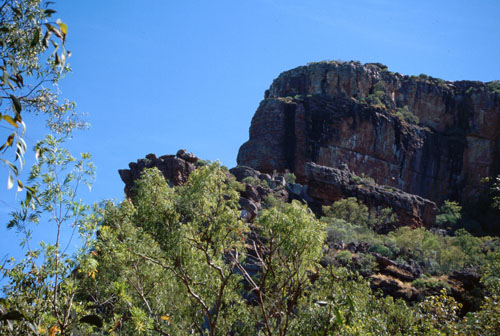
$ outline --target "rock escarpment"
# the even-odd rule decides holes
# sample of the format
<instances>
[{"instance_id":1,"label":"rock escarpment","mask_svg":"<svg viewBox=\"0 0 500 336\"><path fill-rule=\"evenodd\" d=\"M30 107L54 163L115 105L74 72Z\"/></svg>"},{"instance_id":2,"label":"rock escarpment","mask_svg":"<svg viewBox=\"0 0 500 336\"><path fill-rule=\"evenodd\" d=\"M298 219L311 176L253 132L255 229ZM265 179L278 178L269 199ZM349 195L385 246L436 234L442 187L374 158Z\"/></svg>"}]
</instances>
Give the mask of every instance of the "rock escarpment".
<instances>
[{"instance_id":1,"label":"rock escarpment","mask_svg":"<svg viewBox=\"0 0 500 336\"><path fill-rule=\"evenodd\" d=\"M306 164L310 161L330 168L344 162L356 174L369 176L379 184L394 187L439 203L446 199L457 200L465 205L474 204L486 188L479 180L486 176L493 176L499 173L500 121L500 85L496 82L485 83L470 81L449 82L425 76L413 77L390 73L386 67L379 64L361 64L357 62L326 62L307 65L283 73L274 81L253 117L250 129L250 139L240 147L237 163L268 173L288 170L295 173L299 181L306 182Z\"/></svg>"},{"instance_id":2,"label":"rock escarpment","mask_svg":"<svg viewBox=\"0 0 500 336\"><path fill-rule=\"evenodd\" d=\"M366 204L370 208L382 208L389 207L398 215L398 224L412 227L431 226L435 225L436 211L436 204L419 196L407 193L400 190L378 185L369 181L365 181L352 173L346 165L341 166L341 169L322 166L310 162L306 166L306 172L308 184L307 191L311 197L324 203L329 204L342 198L350 197L354 197Z\"/></svg>"}]
</instances>

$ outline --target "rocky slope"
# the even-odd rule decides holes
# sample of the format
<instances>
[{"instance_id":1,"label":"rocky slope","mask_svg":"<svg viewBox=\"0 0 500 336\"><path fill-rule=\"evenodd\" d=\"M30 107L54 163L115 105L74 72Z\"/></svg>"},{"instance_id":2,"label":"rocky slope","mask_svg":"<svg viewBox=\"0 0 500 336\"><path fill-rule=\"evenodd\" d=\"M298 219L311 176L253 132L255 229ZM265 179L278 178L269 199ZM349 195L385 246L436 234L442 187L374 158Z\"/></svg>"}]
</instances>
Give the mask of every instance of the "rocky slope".
<instances>
[{"instance_id":1,"label":"rocky slope","mask_svg":"<svg viewBox=\"0 0 500 336\"><path fill-rule=\"evenodd\" d=\"M439 203L446 199L456 200L465 205L474 205L486 187L479 180L486 176L493 176L499 173L500 121L500 85L496 82L485 83L470 81L448 82L423 75L411 77L389 72L382 64L361 64L357 62L322 62L296 68L281 74L272 84L252 119L249 140L240 147L237 163L268 173L288 170L296 174L300 182L307 182L306 163L313 162L330 168L344 162L356 175L372 177L378 184L394 187Z\"/></svg>"}]
</instances>

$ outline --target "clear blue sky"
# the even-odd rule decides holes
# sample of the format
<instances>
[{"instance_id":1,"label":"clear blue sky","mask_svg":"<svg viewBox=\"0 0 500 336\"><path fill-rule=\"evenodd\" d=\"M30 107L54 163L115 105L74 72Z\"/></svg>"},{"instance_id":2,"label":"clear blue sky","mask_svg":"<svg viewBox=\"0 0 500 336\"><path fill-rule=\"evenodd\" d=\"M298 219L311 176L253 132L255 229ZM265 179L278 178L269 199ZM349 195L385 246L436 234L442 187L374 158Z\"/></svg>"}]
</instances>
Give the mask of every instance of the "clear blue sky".
<instances>
[{"instance_id":1,"label":"clear blue sky","mask_svg":"<svg viewBox=\"0 0 500 336\"><path fill-rule=\"evenodd\" d=\"M70 149L91 152L97 167L97 179L92 193L83 196L89 201L123 197L123 185L116 171L148 153L168 154L184 148L205 159L218 160L230 168L235 165L238 148L247 138L251 118L269 85L280 72L314 61L329 60L358 60L362 62L380 62L388 65L390 70L410 75L423 73L449 80L465 79L487 81L500 79L500 0L463 1L343 0L241 0L208 1L122 0L58 0L53 7L59 12L54 16L61 18L69 26L67 46L73 55L69 60L74 71L61 82L62 96L77 102L78 111L87 113L91 130L76 134ZM16 204L13 193L2 191L0 209L0 262L6 254L19 255L15 232L6 232L7 214ZM40 119L28 119L28 138L30 147L41 136ZM0 186L7 177L4 171L0 177ZM42 232L36 237L47 239Z\"/></svg>"}]
</instances>

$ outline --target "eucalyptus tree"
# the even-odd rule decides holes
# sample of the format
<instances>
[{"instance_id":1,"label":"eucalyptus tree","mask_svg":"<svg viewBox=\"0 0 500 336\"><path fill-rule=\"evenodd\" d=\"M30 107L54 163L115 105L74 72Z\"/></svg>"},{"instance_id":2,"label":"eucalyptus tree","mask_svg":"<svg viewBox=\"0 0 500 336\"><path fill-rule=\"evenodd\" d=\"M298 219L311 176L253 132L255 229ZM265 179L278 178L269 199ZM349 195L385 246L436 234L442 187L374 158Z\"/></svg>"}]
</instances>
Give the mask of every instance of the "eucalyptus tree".
<instances>
[{"instance_id":1,"label":"eucalyptus tree","mask_svg":"<svg viewBox=\"0 0 500 336\"><path fill-rule=\"evenodd\" d=\"M93 315L86 302L76 298L82 278L94 278L97 266L90 252L94 245L94 240L99 218L99 210L83 203L78 197L78 192L81 187L91 183L95 171L88 153L83 153L77 158L64 149L62 139L49 136L37 144L39 155L37 163L32 166L29 181L37 195L37 202L24 202L19 210L14 212L8 226L16 229L26 236L20 243L26 250L25 258L19 262L12 258L5 264L0 267L0 274L5 278L7 283L3 289L5 297L0 303L0 335L36 335L61 333L78 335L87 333L89 329L88 323L100 325L100 319ZM53 233L52 241L40 242L39 247L32 245L31 236L33 225L43 226L44 230ZM80 249L72 256L67 252L72 240L77 237L81 240Z\"/></svg>"},{"instance_id":2,"label":"eucalyptus tree","mask_svg":"<svg viewBox=\"0 0 500 336\"><path fill-rule=\"evenodd\" d=\"M59 19L54 21L53 17L56 11L48 7L54 2L38 0L1 0L0 5L0 68L1 72L0 93L0 124L4 140L0 144L0 161L8 168L8 189L17 184L17 189L21 190L25 187L20 180L16 179L24 165L24 158L27 148L24 138L26 127L24 120L26 113L32 113L40 115L40 119L45 121L50 132L68 134L75 128L84 128L85 124L74 111L75 103L67 100L60 100L58 84L64 75L70 71L67 61L71 53L66 49L66 38L68 31L68 26ZM28 193L33 193L32 189L27 187Z\"/></svg>"}]
</instances>

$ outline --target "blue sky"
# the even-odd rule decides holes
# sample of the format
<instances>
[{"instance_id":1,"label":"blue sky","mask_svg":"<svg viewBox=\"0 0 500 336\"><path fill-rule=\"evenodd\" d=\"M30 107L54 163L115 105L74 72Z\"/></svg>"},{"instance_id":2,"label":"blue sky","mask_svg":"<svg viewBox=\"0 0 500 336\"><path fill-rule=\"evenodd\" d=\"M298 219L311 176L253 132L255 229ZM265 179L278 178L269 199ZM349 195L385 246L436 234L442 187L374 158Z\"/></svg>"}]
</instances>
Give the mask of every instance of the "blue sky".
<instances>
[{"instance_id":1,"label":"blue sky","mask_svg":"<svg viewBox=\"0 0 500 336\"><path fill-rule=\"evenodd\" d=\"M248 139L248 130L252 116L270 83L281 72L312 61L331 60L354 60L385 63L393 71L411 75L423 73L448 80L465 79L487 81L500 79L500 23L500 2L496 0L469 1L307 0L178 1L158 0L59 0L53 6L58 12L56 16L68 24L67 48L72 51L71 64L74 72L61 82L61 96L76 101L78 111L86 113L92 129L77 133L70 147L75 152L91 152L97 168L97 178L92 193L82 195L89 202L110 198L118 200L123 199L123 185L116 171L148 153L168 154L184 148L205 159L219 160L228 167L234 167L239 146ZM17 235L0 227L0 262L6 254L18 255ZM7 214L17 203L14 193L1 190L0 216L3 224L9 220ZM28 119L28 145L33 145L44 133L40 119L32 117ZM36 238L51 240L45 228L39 228Z\"/></svg>"}]
</instances>

